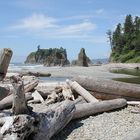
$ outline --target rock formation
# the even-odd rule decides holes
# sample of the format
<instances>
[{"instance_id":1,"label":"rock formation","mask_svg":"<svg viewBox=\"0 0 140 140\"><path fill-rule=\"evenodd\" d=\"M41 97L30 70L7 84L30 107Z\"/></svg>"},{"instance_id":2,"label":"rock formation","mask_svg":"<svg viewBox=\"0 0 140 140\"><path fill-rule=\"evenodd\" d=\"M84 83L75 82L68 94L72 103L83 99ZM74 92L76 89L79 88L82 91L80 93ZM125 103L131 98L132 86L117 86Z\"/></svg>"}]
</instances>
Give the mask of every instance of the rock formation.
<instances>
[{"instance_id":1,"label":"rock formation","mask_svg":"<svg viewBox=\"0 0 140 140\"><path fill-rule=\"evenodd\" d=\"M69 60L67 58L67 54L66 49L61 48L63 47L59 48L55 48L51 49L53 48L45 49L40 49L40 46L38 46L38 50L35 52L30 53L27 58L25 62L25 63L34 64L44 64L46 66L55 66L60 65L62 66L67 65L69 64Z\"/></svg>"},{"instance_id":2,"label":"rock formation","mask_svg":"<svg viewBox=\"0 0 140 140\"><path fill-rule=\"evenodd\" d=\"M72 65L76 65L81 66L88 67L88 63L91 63L91 59L90 61L89 56L88 58L85 52L85 49L83 48L81 48L80 53L78 55L78 60L76 60L72 61Z\"/></svg>"}]
</instances>

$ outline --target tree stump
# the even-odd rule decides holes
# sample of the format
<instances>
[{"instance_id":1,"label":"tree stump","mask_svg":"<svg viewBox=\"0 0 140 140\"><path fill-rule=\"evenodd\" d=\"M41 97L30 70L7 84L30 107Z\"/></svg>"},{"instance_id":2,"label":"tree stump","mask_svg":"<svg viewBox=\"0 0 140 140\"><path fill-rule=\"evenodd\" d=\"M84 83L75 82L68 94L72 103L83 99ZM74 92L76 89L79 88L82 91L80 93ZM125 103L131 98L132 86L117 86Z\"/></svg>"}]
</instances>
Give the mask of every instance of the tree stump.
<instances>
[{"instance_id":1,"label":"tree stump","mask_svg":"<svg viewBox=\"0 0 140 140\"><path fill-rule=\"evenodd\" d=\"M3 80L7 72L8 67L13 53L12 54L12 50L8 48L3 48L5 49L0 50L0 81Z\"/></svg>"},{"instance_id":2,"label":"tree stump","mask_svg":"<svg viewBox=\"0 0 140 140\"><path fill-rule=\"evenodd\" d=\"M19 77L12 76L11 79L10 78L12 84L14 88L13 97L13 103L12 110L14 115L23 114L28 114L29 112L26 101L24 91L24 85L22 79Z\"/></svg>"}]
</instances>

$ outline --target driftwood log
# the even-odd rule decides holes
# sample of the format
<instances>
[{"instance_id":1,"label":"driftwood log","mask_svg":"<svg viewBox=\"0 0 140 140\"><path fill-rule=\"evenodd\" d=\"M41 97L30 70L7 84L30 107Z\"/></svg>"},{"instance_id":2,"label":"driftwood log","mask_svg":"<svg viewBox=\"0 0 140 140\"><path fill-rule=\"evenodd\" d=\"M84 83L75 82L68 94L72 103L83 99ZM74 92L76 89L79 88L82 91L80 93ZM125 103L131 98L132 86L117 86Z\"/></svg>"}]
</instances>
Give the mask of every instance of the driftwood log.
<instances>
[{"instance_id":1,"label":"driftwood log","mask_svg":"<svg viewBox=\"0 0 140 140\"><path fill-rule=\"evenodd\" d=\"M102 99L111 99L120 98L124 98L128 100L134 100L132 101L139 100L140 100L140 86L137 86L129 83L119 82L111 80L105 79L99 79L91 78L83 76L78 76L80 77L75 77L74 80L76 81L87 90L91 92L95 97Z\"/></svg>"},{"instance_id":2,"label":"driftwood log","mask_svg":"<svg viewBox=\"0 0 140 140\"><path fill-rule=\"evenodd\" d=\"M12 106L13 98L13 94L10 95L6 97L2 100L0 102L0 110L7 108L11 108ZM25 97L26 101L27 101L33 98L31 93L25 93Z\"/></svg>"},{"instance_id":3,"label":"driftwood log","mask_svg":"<svg viewBox=\"0 0 140 140\"><path fill-rule=\"evenodd\" d=\"M44 100L37 90L36 91L32 93L33 100L28 101L28 103L43 103L44 101Z\"/></svg>"},{"instance_id":4,"label":"driftwood log","mask_svg":"<svg viewBox=\"0 0 140 140\"><path fill-rule=\"evenodd\" d=\"M27 83L24 87L25 93L28 92L32 91L38 84L40 82L38 80L34 80L28 84Z\"/></svg>"},{"instance_id":5,"label":"driftwood log","mask_svg":"<svg viewBox=\"0 0 140 140\"><path fill-rule=\"evenodd\" d=\"M77 104L76 106L76 110L74 114L73 119L76 119L91 115L94 115L95 114L104 112L109 111L116 109L121 108L127 105L127 101L124 99L115 99L113 100L103 101L95 103L89 103Z\"/></svg>"},{"instance_id":6,"label":"driftwood log","mask_svg":"<svg viewBox=\"0 0 140 140\"><path fill-rule=\"evenodd\" d=\"M1 49L0 52L0 81L3 80L3 79L5 76L7 72L8 67L13 53L12 54L12 50L8 48L3 48L5 49Z\"/></svg>"},{"instance_id":7,"label":"driftwood log","mask_svg":"<svg viewBox=\"0 0 140 140\"><path fill-rule=\"evenodd\" d=\"M52 75L49 73L41 72L37 72L29 71L28 72L24 72L20 73L20 75L25 76L30 76L43 77L50 77Z\"/></svg>"},{"instance_id":8,"label":"driftwood log","mask_svg":"<svg viewBox=\"0 0 140 140\"><path fill-rule=\"evenodd\" d=\"M1 100L7 96L8 96L9 93L10 95L10 87L9 87L5 85L0 85L0 100Z\"/></svg>"},{"instance_id":9,"label":"driftwood log","mask_svg":"<svg viewBox=\"0 0 140 140\"><path fill-rule=\"evenodd\" d=\"M25 114L23 115L19 115L1 118L0 123L1 124L3 124L1 128L0 133L2 135L2 139L7 140L9 139L14 140L24 140L28 138L28 139L37 140L50 140L51 137L55 134L62 130L69 122L72 118L75 110L75 106L73 102L67 100L65 101L60 103L54 104L54 105L44 109L45 110L39 110L42 112L35 112L31 115L30 116Z\"/></svg>"},{"instance_id":10,"label":"driftwood log","mask_svg":"<svg viewBox=\"0 0 140 140\"><path fill-rule=\"evenodd\" d=\"M33 140L50 140L51 137L55 134L62 130L69 122L72 118L75 111L75 106L73 102L68 100L61 102L53 105L48 108L49 109L41 110L42 113L39 113L38 118L39 116L39 122L36 127L37 128L33 134L32 136Z\"/></svg>"},{"instance_id":11,"label":"driftwood log","mask_svg":"<svg viewBox=\"0 0 140 140\"><path fill-rule=\"evenodd\" d=\"M85 89L75 81L73 83L72 81L67 79L66 81L69 86L84 98L86 101L91 102L98 102L98 100L93 96Z\"/></svg>"},{"instance_id":12,"label":"driftwood log","mask_svg":"<svg viewBox=\"0 0 140 140\"><path fill-rule=\"evenodd\" d=\"M3 124L4 123L0 131L0 132L2 139L3 140L23 140L27 139L30 134L34 131L34 127L33 125L35 121L36 120L32 117L28 115L23 114L25 115L20 115L7 117L1 118L1 121L2 119L1 124L3 120Z\"/></svg>"}]
</instances>

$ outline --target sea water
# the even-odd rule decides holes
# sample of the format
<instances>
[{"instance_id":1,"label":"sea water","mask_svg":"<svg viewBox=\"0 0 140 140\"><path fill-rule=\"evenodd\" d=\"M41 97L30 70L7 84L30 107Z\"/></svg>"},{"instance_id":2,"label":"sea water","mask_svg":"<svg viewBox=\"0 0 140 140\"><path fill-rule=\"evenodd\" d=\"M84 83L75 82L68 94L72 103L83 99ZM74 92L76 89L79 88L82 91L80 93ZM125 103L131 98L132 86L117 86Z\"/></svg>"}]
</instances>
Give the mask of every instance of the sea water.
<instances>
[{"instance_id":1,"label":"sea water","mask_svg":"<svg viewBox=\"0 0 140 140\"><path fill-rule=\"evenodd\" d=\"M38 64L31 64L17 63L10 63L10 64L8 68L8 72L25 72L32 71L37 72L39 70L43 71L47 71L47 69L48 67ZM60 77L56 76L53 76L53 75L49 77L39 77L40 81L48 82L52 82L57 81L62 82L66 80L67 79L71 79L71 77L63 76L58 76ZM59 66L53 66L55 67L51 67L51 69L58 69L62 67Z\"/></svg>"}]
</instances>

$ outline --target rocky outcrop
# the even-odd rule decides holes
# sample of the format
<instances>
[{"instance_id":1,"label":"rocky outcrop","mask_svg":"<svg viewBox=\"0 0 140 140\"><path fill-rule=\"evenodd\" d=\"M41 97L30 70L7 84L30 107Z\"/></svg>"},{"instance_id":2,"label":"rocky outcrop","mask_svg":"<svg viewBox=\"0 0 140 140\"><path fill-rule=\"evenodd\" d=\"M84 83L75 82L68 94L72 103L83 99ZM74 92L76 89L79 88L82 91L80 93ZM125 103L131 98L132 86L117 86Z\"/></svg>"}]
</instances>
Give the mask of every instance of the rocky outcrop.
<instances>
[{"instance_id":1,"label":"rocky outcrop","mask_svg":"<svg viewBox=\"0 0 140 140\"><path fill-rule=\"evenodd\" d=\"M91 59L90 61L89 56L88 58L85 52L85 49L83 48L81 48L80 53L78 55L78 60L74 60L72 61L72 65L76 65L81 66L88 67L88 64L91 63Z\"/></svg>"},{"instance_id":2,"label":"rocky outcrop","mask_svg":"<svg viewBox=\"0 0 140 140\"><path fill-rule=\"evenodd\" d=\"M55 66L60 65L58 66L62 65L61 66L67 65L69 64L69 60L67 58L67 54L66 49L61 48L63 47L59 48L55 48L51 49L53 48L45 49L40 49L40 47L37 48L39 49L35 52L30 53L27 58L25 62L25 63L32 64L44 64L46 66Z\"/></svg>"}]
</instances>

